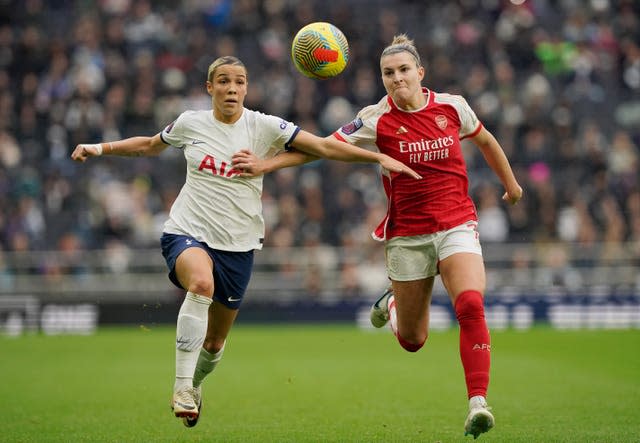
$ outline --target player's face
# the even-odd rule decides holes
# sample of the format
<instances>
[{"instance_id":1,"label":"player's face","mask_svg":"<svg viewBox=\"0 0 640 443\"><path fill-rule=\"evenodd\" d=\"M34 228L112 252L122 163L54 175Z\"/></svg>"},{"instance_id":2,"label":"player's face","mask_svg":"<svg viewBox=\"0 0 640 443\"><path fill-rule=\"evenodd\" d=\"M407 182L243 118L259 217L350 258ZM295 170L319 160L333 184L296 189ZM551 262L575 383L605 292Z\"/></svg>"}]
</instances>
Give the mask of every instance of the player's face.
<instances>
[{"instance_id":1,"label":"player's face","mask_svg":"<svg viewBox=\"0 0 640 443\"><path fill-rule=\"evenodd\" d=\"M213 109L215 118L226 123L232 123L238 120L241 116L245 97L247 93L247 76L245 68L241 66L228 64L217 67L212 75L212 79L206 83L208 93L212 96Z\"/></svg>"},{"instance_id":2,"label":"player's face","mask_svg":"<svg viewBox=\"0 0 640 443\"><path fill-rule=\"evenodd\" d=\"M382 57L380 61L383 83L387 92L392 98L397 106L404 109L417 109L424 105L424 96L422 92L421 82L424 76L424 67L418 67L414 58L409 52L404 51L398 53L392 54Z\"/></svg>"}]
</instances>

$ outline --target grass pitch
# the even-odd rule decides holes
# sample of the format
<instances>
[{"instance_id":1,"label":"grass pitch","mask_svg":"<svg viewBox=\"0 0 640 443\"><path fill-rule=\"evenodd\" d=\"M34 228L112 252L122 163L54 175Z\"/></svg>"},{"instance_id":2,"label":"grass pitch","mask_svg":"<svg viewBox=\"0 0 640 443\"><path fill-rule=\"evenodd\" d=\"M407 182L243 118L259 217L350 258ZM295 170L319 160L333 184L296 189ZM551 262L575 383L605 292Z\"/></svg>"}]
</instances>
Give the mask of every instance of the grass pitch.
<instances>
[{"instance_id":1,"label":"grass pitch","mask_svg":"<svg viewBox=\"0 0 640 443\"><path fill-rule=\"evenodd\" d=\"M9 442L471 442L473 437L462 437L467 405L463 375L458 354L457 331L433 332L424 348L416 354L404 352L389 333L362 331L353 326L238 326L233 330L222 363L204 384L204 409L198 426L189 430L170 414L169 404L174 372L174 331L172 327L100 329L96 335L47 337L36 335L14 338L0 337L0 396L2 403L0 441ZM486 442L640 442L640 331L556 331L539 326L528 332L503 331L492 333L493 362L489 401L496 418L496 428L477 439Z\"/></svg>"}]
</instances>

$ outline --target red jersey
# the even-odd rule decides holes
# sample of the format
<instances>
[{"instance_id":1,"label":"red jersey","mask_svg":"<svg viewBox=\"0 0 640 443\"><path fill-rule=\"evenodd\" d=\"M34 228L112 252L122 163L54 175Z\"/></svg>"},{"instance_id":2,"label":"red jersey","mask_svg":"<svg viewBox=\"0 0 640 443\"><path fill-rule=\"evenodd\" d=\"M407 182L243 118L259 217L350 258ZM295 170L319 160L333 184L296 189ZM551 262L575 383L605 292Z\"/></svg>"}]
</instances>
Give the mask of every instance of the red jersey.
<instances>
[{"instance_id":1,"label":"red jersey","mask_svg":"<svg viewBox=\"0 0 640 443\"><path fill-rule=\"evenodd\" d=\"M461 149L460 140L477 135L483 126L464 98L460 96L436 92L422 88L428 102L421 109L410 111L399 109L388 94L376 104L366 107L359 112L355 120L333 133L339 139L372 150L376 149L408 165L424 178L418 180L403 174L394 174L390 176L388 171L383 171L382 180L388 200L387 214L373 234L374 239L384 240L399 236L413 236L432 233L452 228L470 220L478 221L475 206L468 193L468 179L465 161Z\"/></svg>"}]
</instances>

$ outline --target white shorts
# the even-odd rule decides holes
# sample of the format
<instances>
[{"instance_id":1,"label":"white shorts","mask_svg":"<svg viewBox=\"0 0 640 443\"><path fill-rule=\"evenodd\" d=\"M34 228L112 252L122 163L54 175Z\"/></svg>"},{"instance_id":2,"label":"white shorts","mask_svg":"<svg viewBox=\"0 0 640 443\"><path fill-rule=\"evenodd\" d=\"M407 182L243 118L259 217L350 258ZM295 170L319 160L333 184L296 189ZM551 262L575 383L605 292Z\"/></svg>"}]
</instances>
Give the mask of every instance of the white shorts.
<instances>
[{"instance_id":1,"label":"white shorts","mask_svg":"<svg viewBox=\"0 0 640 443\"><path fill-rule=\"evenodd\" d=\"M412 281L432 277L439 273L438 266L440 261L456 253L471 253L482 255L482 251L477 230L477 222L470 221L451 229L430 234L405 237L395 237L385 242L385 259L388 276L393 280L400 281Z\"/></svg>"}]
</instances>

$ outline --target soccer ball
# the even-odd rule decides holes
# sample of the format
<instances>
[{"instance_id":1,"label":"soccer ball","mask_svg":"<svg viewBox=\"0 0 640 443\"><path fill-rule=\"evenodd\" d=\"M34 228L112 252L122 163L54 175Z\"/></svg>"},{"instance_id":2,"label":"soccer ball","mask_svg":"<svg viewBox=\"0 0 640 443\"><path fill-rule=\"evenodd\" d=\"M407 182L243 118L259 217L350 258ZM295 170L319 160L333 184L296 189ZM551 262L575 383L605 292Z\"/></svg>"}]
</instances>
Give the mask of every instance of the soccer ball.
<instances>
[{"instance_id":1,"label":"soccer ball","mask_svg":"<svg viewBox=\"0 0 640 443\"><path fill-rule=\"evenodd\" d=\"M302 27L293 39L291 53L294 64L299 72L308 77L321 80L333 77L341 73L347 65L349 58L349 52L348 41L342 32L334 25L324 22L315 22Z\"/></svg>"}]
</instances>

